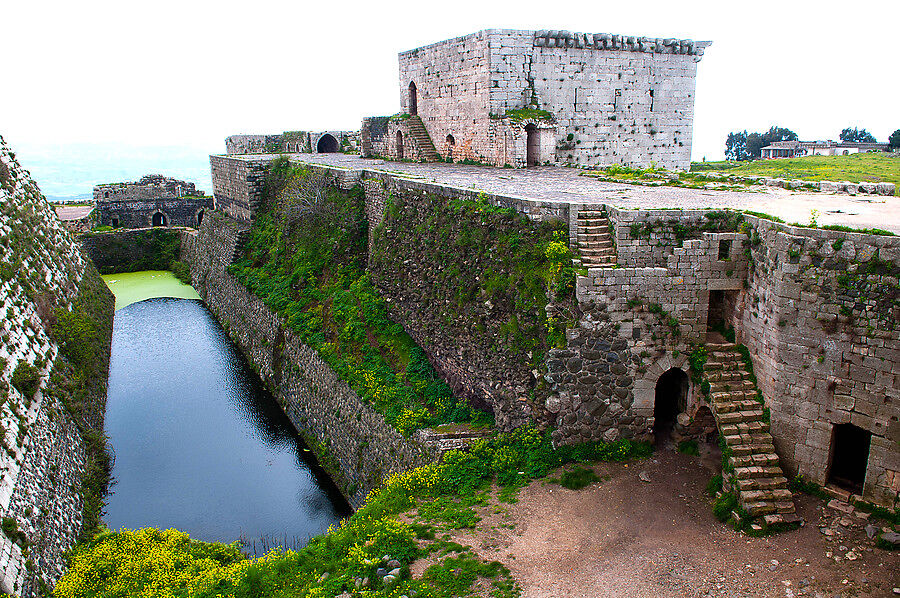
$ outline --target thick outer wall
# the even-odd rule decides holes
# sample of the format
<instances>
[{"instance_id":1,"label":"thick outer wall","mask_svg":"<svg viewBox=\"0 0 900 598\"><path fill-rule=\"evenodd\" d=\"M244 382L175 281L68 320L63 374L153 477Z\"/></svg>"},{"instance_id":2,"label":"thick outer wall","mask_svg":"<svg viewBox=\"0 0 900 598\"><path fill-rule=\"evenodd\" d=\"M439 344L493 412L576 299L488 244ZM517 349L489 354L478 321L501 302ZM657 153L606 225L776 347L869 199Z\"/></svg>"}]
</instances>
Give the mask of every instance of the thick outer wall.
<instances>
[{"instance_id":1,"label":"thick outer wall","mask_svg":"<svg viewBox=\"0 0 900 598\"><path fill-rule=\"evenodd\" d=\"M209 308L239 347L273 393L296 428L309 443L323 465L354 508L362 506L367 494L391 474L423 465L433 460L435 456L422 445L401 435L359 397L321 358L315 350L302 343L275 313L226 270L232 260L242 227L217 213L205 218L198 232L184 231L182 241L182 259L190 264L193 284Z\"/></svg>"},{"instance_id":2,"label":"thick outer wall","mask_svg":"<svg viewBox=\"0 0 900 598\"><path fill-rule=\"evenodd\" d=\"M862 498L886 505L894 505L900 491L900 340L897 318L900 308L897 275L867 278L880 285L861 291L852 289L858 279L850 270L865 267L874 256L896 269L900 268L900 239L892 237L791 227L749 217L759 236L752 248L753 268L748 279L748 288L735 322L743 343L750 349L759 386L771 409L772 431L781 461L790 474L800 473L816 483L825 483L834 454L834 425L851 423L872 433Z\"/></svg>"}]
</instances>

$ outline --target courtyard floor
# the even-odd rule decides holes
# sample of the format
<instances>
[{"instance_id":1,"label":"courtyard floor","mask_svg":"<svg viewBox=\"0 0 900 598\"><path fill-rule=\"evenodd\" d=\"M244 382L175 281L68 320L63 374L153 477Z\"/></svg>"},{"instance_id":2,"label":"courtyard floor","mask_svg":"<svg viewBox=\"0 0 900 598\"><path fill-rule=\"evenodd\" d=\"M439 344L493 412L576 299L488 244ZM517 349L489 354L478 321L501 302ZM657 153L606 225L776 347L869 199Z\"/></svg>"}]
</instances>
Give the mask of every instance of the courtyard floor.
<instances>
[{"instance_id":1,"label":"courtyard floor","mask_svg":"<svg viewBox=\"0 0 900 598\"><path fill-rule=\"evenodd\" d=\"M366 169L458 188L473 189L497 195L555 202L602 203L625 209L677 208L686 209L722 209L750 210L777 216L785 221L804 224L809 222L813 209L817 211L818 225L841 225L857 228L879 228L900 234L900 196L856 196L793 192L785 189L759 186L747 191L724 191L667 187L638 186L600 181L583 175L580 169L550 166L521 169L505 169L444 163L416 163L394 162L341 154L290 154L292 160L321 164L350 169ZM247 155L246 159L257 159L276 156Z\"/></svg>"},{"instance_id":2,"label":"courtyard floor","mask_svg":"<svg viewBox=\"0 0 900 598\"><path fill-rule=\"evenodd\" d=\"M568 490L544 478L521 490L517 504L496 503L480 509L483 519L474 530L453 530L453 540L473 547L483 558L503 562L522 586L523 598L678 597L809 597L892 596L900 582L900 553L876 549L864 530L871 521L827 506L822 500L803 495L797 498L798 511L805 521L803 528L759 539L737 532L714 519L705 486L715 470L715 453L705 459L679 454L670 449L657 451L650 460L628 464L602 463L592 466L603 480L578 491ZM427 562L412 566L416 576Z\"/></svg>"}]
</instances>

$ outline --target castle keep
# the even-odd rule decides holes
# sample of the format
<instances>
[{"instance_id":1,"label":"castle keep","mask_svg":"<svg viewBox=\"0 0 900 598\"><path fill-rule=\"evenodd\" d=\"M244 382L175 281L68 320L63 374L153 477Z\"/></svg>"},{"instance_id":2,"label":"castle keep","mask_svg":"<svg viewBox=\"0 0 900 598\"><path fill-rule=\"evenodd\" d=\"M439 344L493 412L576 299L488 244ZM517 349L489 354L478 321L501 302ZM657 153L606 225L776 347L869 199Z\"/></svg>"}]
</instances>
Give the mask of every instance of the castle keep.
<instances>
[{"instance_id":1,"label":"castle keep","mask_svg":"<svg viewBox=\"0 0 900 598\"><path fill-rule=\"evenodd\" d=\"M156 174L143 176L138 182L102 184L94 187L93 194L100 225L116 228L140 228L154 226L177 226L198 227L205 211L213 209L213 198L205 196L203 191L197 191L195 184Z\"/></svg>"},{"instance_id":2,"label":"castle keep","mask_svg":"<svg viewBox=\"0 0 900 598\"><path fill-rule=\"evenodd\" d=\"M395 117L377 117L364 120L361 132L362 155L395 159L473 161L499 166L519 167L542 164L657 166L672 169L687 169L690 163L696 68L709 42L559 31L487 30L399 53L401 114Z\"/></svg>"}]
</instances>

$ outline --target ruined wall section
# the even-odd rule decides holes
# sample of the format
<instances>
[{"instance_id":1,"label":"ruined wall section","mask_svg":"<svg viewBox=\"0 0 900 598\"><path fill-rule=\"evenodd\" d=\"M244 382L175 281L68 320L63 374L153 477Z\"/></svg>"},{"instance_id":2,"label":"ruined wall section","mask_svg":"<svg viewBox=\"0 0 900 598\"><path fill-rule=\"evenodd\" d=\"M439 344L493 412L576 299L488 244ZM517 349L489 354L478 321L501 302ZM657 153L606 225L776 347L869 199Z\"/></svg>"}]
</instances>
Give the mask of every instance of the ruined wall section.
<instances>
[{"instance_id":1,"label":"ruined wall section","mask_svg":"<svg viewBox=\"0 0 900 598\"><path fill-rule=\"evenodd\" d=\"M751 234L752 267L747 295L735 317L741 341L750 349L759 385L771 409L771 428L782 462L791 474L801 473L815 483L826 483L834 448L834 425L850 423L872 433L863 498L882 504L894 505L900 492L900 362L900 286L900 240L892 237L792 227L750 217L754 230Z\"/></svg>"},{"instance_id":2,"label":"ruined wall section","mask_svg":"<svg viewBox=\"0 0 900 598\"><path fill-rule=\"evenodd\" d=\"M66 552L73 546L83 528L81 487L89 454L83 434L102 429L114 301L93 266L80 253L79 248L5 142L0 138L0 283L0 400L0 516L15 522L16 533L0 533L0 591L24 597L37 596L42 586L52 587L64 571ZM77 304L96 324L95 344L89 348L97 362L97 379L85 387L84 403L77 410L67 403L67 387L74 383L72 370L51 333L56 309L70 310ZM15 371L19 371L18 384L13 384Z\"/></svg>"},{"instance_id":3,"label":"ruined wall section","mask_svg":"<svg viewBox=\"0 0 900 598\"><path fill-rule=\"evenodd\" d=\"M216 207L234 219L246 222L252 221L261 201L265 181L265 177L269 162L276 157L272 155L255 157L251 159L232 156L211 155L210 159L212 184Z\"/></svg>"},{"instance_id":4,"label":"ruined wall section","mask_svg":"<svg viewBox=\"0 0 900 598\"><path fill-rule=\"evenodd\" d=\"M652 437L655 385L660 375L672 367L689 370L687 357L693 345L705 340L710 289L740 290L746 275L748 265L741 246L746 237L739 233L703 233L700 239L686 241L666 258L664 267L635 267L589 269L587 276L578 276L576 294L582 315L576 327L567 330L567 348L552 350L547 362L548 374L554 393L547 401L547 410L556 415L554 441L561 443L572 443L592 440L614 440L620 437L647 439ZM686 413L692 417L703 404L703 398L693 388L689 395ZM720 240L731 241L729 259L720 261L718 251Z\"/></svg>"},{"instance_id":5,"label":"ruined wall section","mask_svg":"<svg viewBox=\"0 0 900 598\"><path fill-rule=\"evenodd\" d=\"M362 505L367 494L391 474L423 465L437 457L425 446L400 434L360 398L325 362L315 350L305 345L272 310L227 272L243 227L217 214L204 221L199 232L185 231L182 242L183 259L190 264L193 285L224 328L235 341L277 399L296 428L315 451L320 464L325 468L355 509Z\"/></svg>"},{"instance_id":6,"label":"ruined wall section","mask_svg":"<svg viewBox=\"0 0 900 598\"><path fill-rule=\"evenodd\" d=\"M399 54L401 112L411 114L409 84L416 84L417 110L439 153L446 157L447 136L452 135L455 141L452 151L454 160L458 161L467 158L479 161L492 154L494 147L488 135L488 118L490 102L490 88L488 41L486 31L436 43Z\"/></svg>"}]
</instances>

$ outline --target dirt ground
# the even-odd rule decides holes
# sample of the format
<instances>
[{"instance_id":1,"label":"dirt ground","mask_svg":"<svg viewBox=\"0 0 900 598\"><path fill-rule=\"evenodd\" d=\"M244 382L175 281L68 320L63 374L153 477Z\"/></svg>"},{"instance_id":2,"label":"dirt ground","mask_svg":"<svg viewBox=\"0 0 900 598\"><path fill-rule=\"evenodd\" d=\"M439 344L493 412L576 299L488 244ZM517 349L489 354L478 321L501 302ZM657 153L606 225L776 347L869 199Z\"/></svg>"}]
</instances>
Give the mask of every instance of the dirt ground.
<instances>
[{"instance_id":1,"label":"dirt ground","mask_svg":"<svg viewBox=\"0 0 900 598\"><path fill-rule=\"evenodd\" d=\"M549 598L742 596L791 598L795 596L891 596L900 591L900 553L879 550L866 535L864 514L846 513L827 506L824 501L804 495L798 497L798 511L806 523L801 529L763 538L751 538L715 520L705 488L714 468L715 454L704 459L662 450L646 461L628 464L599 463L592 468L604 480L577 491L568 490L544 478L521 490L517 504L481 508L483 519L474 530L454 531L454 540L472 546L483 558L500 561L509 567L523 588L523 598Z\"/></svg>"}]
</instances>

